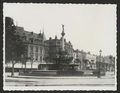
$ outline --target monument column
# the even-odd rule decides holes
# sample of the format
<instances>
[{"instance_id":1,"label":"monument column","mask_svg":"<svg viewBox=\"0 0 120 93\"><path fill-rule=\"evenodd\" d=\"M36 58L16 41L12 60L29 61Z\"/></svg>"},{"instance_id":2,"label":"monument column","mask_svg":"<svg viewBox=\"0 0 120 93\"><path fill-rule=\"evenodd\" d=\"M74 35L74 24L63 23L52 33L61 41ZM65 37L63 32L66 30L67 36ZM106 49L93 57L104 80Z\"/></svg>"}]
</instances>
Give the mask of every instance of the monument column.
<instances>
[{"instance_id":1,"label":"monument column","mask_svg":"<svg viewBox=\"0 0 120 93\"><path fill-rule=\"evenodd\" d=\"M64 25L62 25L62 34L61 32L62 38L62 51L66 50L64 48L65 45L64 44L64 34L65 36L64 29Z\"/></svg>"}]
</instances>

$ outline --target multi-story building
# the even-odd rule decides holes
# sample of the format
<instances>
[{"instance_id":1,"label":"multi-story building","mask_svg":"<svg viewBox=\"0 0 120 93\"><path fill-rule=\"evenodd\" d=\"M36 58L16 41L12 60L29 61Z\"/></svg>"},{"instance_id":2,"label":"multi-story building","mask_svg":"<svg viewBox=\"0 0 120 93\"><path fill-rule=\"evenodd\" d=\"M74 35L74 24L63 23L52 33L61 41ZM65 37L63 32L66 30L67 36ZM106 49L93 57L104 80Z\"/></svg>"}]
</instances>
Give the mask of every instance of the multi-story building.
<instances>
[{"instance_id":1,"label":"multi-story building","mask_svg":"<svg viewBox=\"0 0 120 93\"><path fill-rule=\"evenodd\" d=\"M85 65L86 69L92 69L90 70L96 69L96 55L90 54L90 52L88 52L87 54L86 52L85 61L86 67Z\"/></svg>"},{"instance_id":2,"label":"multi-story building","mask_svg":"<svg viewBox=\"0 0 120 93\"><path fill-rule=\"evenodd\" d=\"M56 38L58 37L56 35L54 39L53 40L50 36L49 40L46 40L45 43L45 57L46 61L51 62L53 62L55 57L56 57L56 53L57 55L58 53L61 49L61 40Z\"/></svg>"},{"instance_id":3,"label":"multi-story building","mask_svg":"<svg viewBox=\"0 0 120 93\"><path fill-rule=\"evenodd\" d=\"M100 56L102 57L98 56L97 57L97 68L100 68L101 70L108 71L115 71L115 57L114 57L110 55L111 56Z\"/></svg>"},{"instance_id":4,"label":"multi-story building","mask_svg":"<svg viewBox=\"0 0 120 93\"><path fill-rule=\"evenodd\" d=\"M79 63L79 68L77 69L84 70L89 70L96 69L96 56L89 53L84 52L83 50L81 51L77 49L78 50L74 50L76 56L75 57L75 62Z\"/></svg>"},{"instance_id":5,"label":"multi-story building","mask_svg":"<svg viewBox=\"0 0 120 93\"><path fill-rule=\"evenodd\" d=\"M68 42L67 43L65 38L65 52L66 50L70 57L73 57L73 50L74 52L73 46L70 41Z\"/></svg>"},{"instance_id":6,"label":"multi-story building","mask_svg":"<svg viewBox=\"0 0 120 93\"><path fill-rule=\"evenodd\" d=\"M77 49L78 50L74 50L74 55L73 53L74 57L74 62L78 64L79 64L78 69L80 70L84 70L85 66L85 62L84 61L86 54L86 52L82 51L81 51Z\"/></svg>"},{"instance_id":7,"label":"multi-story building","mask_svg":"<svg viewBox=\"0 0 120 93\"><path fill-rule=\"evenodd\" d=\"M106 56L104 57L105 69L107 71L115 71L115 57L114 57L110 55L111 56Z\"/></svg>"},{"instance_id":8,"label":"multi-story building","mask_svg":"<svg viewBox=\"0 0 120 93\"><path fill-rule=\"evenodd\" d=\"M47 56L44 58L50 59L47 61L53 62L54 60L54 59L60 51L66 51L67 52L69 57L73 57L73 47L70 41L68 42L67 43L66 38L65 40L63 36L65 35L64 30L63 31L61 34L62 36L59 40L56 35L55 38L52 39L50 36L49 40L46 40L45 43L45 54L46 52L45 56Z\"/></svg>"},{"instance_id":9,"label":"multi-story building","mask_svg":"<svg viewBox=\"0 0 120 93\"><path fill-rule=\"evenodd\" d=\"M23 27L20 27L16 26L16 32L19 36L20 34L20 38L21 37L23 41L26 46L27 51L26 52L26 57L30 58L32 60L28 60L33 62L42 63L43 61L43 59L45 54L44 45L45 38L44 31L42 34L41 32L38 34L31 32L25 31Z\"/></svg>"}]
</instances>

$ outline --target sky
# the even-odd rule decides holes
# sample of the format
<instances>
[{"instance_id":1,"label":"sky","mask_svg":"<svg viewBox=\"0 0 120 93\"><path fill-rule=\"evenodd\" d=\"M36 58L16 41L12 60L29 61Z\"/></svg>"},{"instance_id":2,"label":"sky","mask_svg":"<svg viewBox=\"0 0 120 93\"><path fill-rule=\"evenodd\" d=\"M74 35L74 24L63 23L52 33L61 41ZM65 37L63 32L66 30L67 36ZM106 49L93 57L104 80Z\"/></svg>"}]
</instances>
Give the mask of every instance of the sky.
<instances>
[{"instance_id":1,"label":"sky","mask_svg":"<svg viewBox=\"0 0 120 93\"><path fill-rule=\"evenodd\" d=\"M3 9L4 17L8 16L14 19L15 24L22 27L27 31L38 33L40 33L40 31L44 31L47 40L50 37L55 38L55 34L59 39L61 36L62 28L62 24L64 24L65 36L66 40L71 42L73 46L74 49L85 50L83 51L89 52L90 50L91 54L94 54L99 55L99 51L100 49L102 50L102 54L103 56L107 55L111 55L116 56L116 31L117 33L116 24L116 5L114 4L44 4L46 3L40 4L35 3L37 4L27 3L29 4L21 3L4 3Z\"/></svg>"}]
</instances>

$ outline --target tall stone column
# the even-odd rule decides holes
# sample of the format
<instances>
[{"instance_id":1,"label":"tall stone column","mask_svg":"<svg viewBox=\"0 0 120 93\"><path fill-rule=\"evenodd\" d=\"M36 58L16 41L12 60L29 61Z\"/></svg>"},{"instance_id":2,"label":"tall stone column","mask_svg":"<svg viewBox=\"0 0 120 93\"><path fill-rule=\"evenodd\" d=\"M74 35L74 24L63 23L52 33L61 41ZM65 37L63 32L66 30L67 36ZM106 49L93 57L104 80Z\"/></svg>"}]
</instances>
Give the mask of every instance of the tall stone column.
<instances>
[{"instance_id":1,"label":"tall stone column","mask_svg":"<svg viewBox=\"0 0 120 93\"><path fill-rule=\"evenodd\" d=\"M65 45L64 44L64 34L65 36L64 29L64 25L62 25L62 34L61 32L62 38L62 51L66 50L64 48Z\"/></svg>"}]
</instances>

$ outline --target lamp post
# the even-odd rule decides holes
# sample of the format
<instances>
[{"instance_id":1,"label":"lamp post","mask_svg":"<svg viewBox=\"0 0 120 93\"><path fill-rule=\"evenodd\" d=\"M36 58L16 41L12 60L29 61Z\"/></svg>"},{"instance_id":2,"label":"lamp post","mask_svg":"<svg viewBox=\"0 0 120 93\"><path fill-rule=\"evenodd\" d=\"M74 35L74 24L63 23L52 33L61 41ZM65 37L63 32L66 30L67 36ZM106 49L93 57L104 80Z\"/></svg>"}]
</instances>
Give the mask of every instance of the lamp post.
<instances>
[{"instance_id":1,"label":"lamp post","mask_svg":"<svg viewBox=\"0 0 120 93\"><path fill-rule=\"evenodd\" d=\"M101 58L102 50L100 49L99 53L100 53L98 66L98 78L102 77L101 76L101 72L100 68Z\"/></svg>"},{"instance_id":2,"label":"lamp post","mask_svg":"<svg viewBox=\"0 0 120 93\"><path fill-rule=\"evenodd\" d=\"M31 69L32 71L32 67L34 59L35 58L31 57Z\"/></svg>"},{"instance_id":3,"label":"lamp post","mask_svg":"<svg viewBox=\"0 0 120 93\"><path fill-rule=\"evenodd\" d=\"M60 68L60 57L58 53L56 56L57 70L61 69Z\"/></svg>"},{"instance_id":4,"label":"lamp post","mask_svg":"<svg viewBox=\"0 0 120 93\"><path fill-rule=\"evenodd\" d=\"M23 60L24 57L22 53L21 57L22 61L21 59L22 63L21 61L22 65L22 70L23 68L23 64L24 58Z\"/></svg>"}]
</instances>

